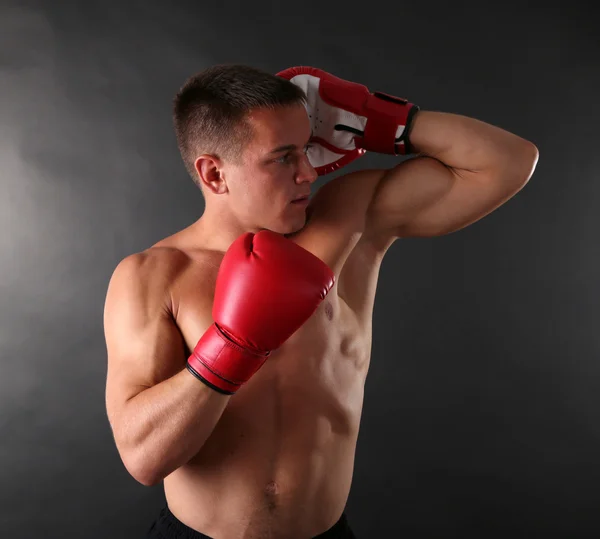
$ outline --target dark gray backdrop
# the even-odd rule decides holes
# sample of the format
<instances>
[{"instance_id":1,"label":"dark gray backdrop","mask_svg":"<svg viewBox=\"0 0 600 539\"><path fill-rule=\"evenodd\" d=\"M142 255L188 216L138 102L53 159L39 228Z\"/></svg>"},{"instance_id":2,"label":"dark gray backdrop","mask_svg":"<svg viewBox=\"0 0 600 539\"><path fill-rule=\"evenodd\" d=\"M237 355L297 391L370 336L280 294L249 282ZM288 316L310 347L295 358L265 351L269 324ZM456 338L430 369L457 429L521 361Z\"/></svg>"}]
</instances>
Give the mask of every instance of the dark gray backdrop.
<instances>
[{"instance_id":1,"label":"dark gray backdrop","mask_svg":"<svg viewBox=\"0 0 600 539\"><path fill-rule=\"evenodd\" d=\"M383 266L375 312L373 353L348 514L359 537L580 538L600 537L600 355L598 277L600 273L598 147L600 52L597 15L575 1L541 9L519 5L388 3L386 8L325 2L230 4L226 3L135 1L0 2L0 244L2 251L0 266L0 537L140 538L163 502L161 487L144 488L127 475L115 450L104 411L105 351L102 330L102 309L108 279L120 259L191 223L202 213L202 200L180 162L171 127L171 98L191 73L219 62L247 63L275 72L291 65L314 65L382 91L408 97L425 109L461 113L498 125L533 141L542 155L532 180L514 199L479 223L447 237L398 241ZM371 154L351 167L393 166L397 158Z\"/></svg>"}]
</instances>

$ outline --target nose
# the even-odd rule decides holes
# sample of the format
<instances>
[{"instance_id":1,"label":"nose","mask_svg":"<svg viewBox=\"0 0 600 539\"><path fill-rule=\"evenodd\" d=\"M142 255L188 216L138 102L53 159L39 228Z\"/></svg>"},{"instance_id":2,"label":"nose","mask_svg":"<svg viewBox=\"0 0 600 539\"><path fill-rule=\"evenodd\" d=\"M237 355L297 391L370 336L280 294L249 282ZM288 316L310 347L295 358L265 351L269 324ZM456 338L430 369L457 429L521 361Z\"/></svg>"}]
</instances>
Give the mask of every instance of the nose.
<instances>
[{"instance_id":1,"label":"nose","mask_svg":"<svg viewBox=\"0 0 600 539\"><path fill-rule=\"evenodd\" d=\"M308 182L312 184L318 178L318 174L314 168L311 164L307 156L305 154L301 160L298 168L297 179L297 183L301 183Z\"/></svg>"}]
</instances>

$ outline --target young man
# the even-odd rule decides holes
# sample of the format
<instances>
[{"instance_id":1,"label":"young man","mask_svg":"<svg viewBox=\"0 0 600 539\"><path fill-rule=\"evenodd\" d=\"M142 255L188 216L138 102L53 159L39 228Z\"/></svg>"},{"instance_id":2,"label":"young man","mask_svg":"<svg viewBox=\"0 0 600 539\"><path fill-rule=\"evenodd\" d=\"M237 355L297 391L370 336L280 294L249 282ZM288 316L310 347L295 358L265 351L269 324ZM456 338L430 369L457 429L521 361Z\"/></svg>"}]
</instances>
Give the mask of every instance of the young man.
<instances>
[{"instance_id":1,"label":"young man","mask_svg":"<svg viewBox=\"0 0 600 539\"><path fill-rule=\"evenodd\" d=\"M174 121L183 161L205 197L205 211L195 223L143 252L126 257L116 269L110 283L105 306L105 330L108 353L107 410L117 447L128 472L145 486L163 482L168 505L148 532L150 537L274 538L353 537L344 514L352 476L365 381L370 361L372 313L380 264L393 241L401 237L432 237L456 231L482 218L516 194L529 181L539 157L535 145L500 128L462 116L421 110L398 99L393 106L411 108L404 117L403 152L419 154L389 170L365 170L337 177L308 199L317 174L313 166L335 163L331 155L348 155L348 148L334 147L320 127L326 114L365 120L355 102L348 104L345 98L354 92L317 69L304 85L245 66L215 66L190 78L175 98ZM322 144L321 162L309 160L312 144ZM336 99L323 101L328 84ZM361 136L348 143L356 149Z\"/></svg>"}]
</instances>

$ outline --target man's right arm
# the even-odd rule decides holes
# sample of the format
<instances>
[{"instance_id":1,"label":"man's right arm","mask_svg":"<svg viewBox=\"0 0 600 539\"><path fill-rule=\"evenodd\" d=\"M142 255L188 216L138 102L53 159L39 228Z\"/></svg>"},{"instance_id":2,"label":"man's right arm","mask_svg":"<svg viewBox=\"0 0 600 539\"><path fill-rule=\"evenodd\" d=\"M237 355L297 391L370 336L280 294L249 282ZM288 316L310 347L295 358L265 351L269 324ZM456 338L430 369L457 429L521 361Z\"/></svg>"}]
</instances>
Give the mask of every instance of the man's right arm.
<instances>
[{"instance_id":1,"label":"man's right arm","mask_svg":"<svg viewBox=\"0 0 600 539\"><path fill-rule=\"evenodd\" d=\"M115 270L108 289L104 315L104 323L108 357L106 396L107 413L117 448L126 468L136 480L145 485L153 485L190 460L201 448L213 430L231 397L214 391L194 377L186 368L185 346L181 335L171 316L168 289L169 273L162 265L161 257L151 254L137 254L124 259ZM207 329L212 323L209 303L206 304L202 323Z\"/></svg>"},{"instance_id":2,"label":"man's right arm","mask_svg":"<svg viewBox=\"0 0 600 539\"><path fill-rule=\"evenodd\" d=\"M107 296L105 322L108 355L107 408L116 442L126 467L135 478L144 484L154 484L191 459L200 449L212 431L226 406L229 398L261 368L272 350L278 349L315 311L332 288L336 277L331 269L318 257L275 232L264 230L256 234L244 233L232 243L220 263L213 299L196 306L206 328L186 363L183 340L171 317L170 283L174 277L158 256L151 254L136 255L124 260L115 271ZM198 290L197 302L210 296Z\"/></svg>"}]
</instances>

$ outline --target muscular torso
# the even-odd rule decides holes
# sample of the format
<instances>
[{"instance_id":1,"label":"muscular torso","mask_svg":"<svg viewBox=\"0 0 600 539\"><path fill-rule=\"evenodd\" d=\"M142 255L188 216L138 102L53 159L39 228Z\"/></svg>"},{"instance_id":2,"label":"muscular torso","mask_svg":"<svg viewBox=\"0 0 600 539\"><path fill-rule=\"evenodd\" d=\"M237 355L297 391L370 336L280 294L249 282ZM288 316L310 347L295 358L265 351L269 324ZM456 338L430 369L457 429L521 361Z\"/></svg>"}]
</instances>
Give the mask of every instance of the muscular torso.
<instances>
[{"instance_id":1,"label":"muscular torso","mask_svg":"<svg viewBox=\"0 0 600 539\"><path fill-rule=\"evenodd\" d=\"M164 487L170 509L183 523L212 537L245 538L311 537L331 527L341 515L349 493L371 347L371 320L377 276L382 254L364 238L364 213L357 219L356 200L373 188L374 183L364 180L353 189L351 181L345 191L354 201L354 209L331 206L334 193L338 204L345 204L335 186L316 197L311 208L311 219L302 231L290 238L326 261L336 274L336 284L312 317L279 349L273 353L257 374L232 397L212 434L195 457L164 480ZM206 329L206 323L199 312L213 301L203 290L213 290L222 254L197 250L186 250L186 242L175 236L161 243L158 247L176 248L185 255L170 290L172 313L189 352Z\"/></svg>"}]
</instances>

